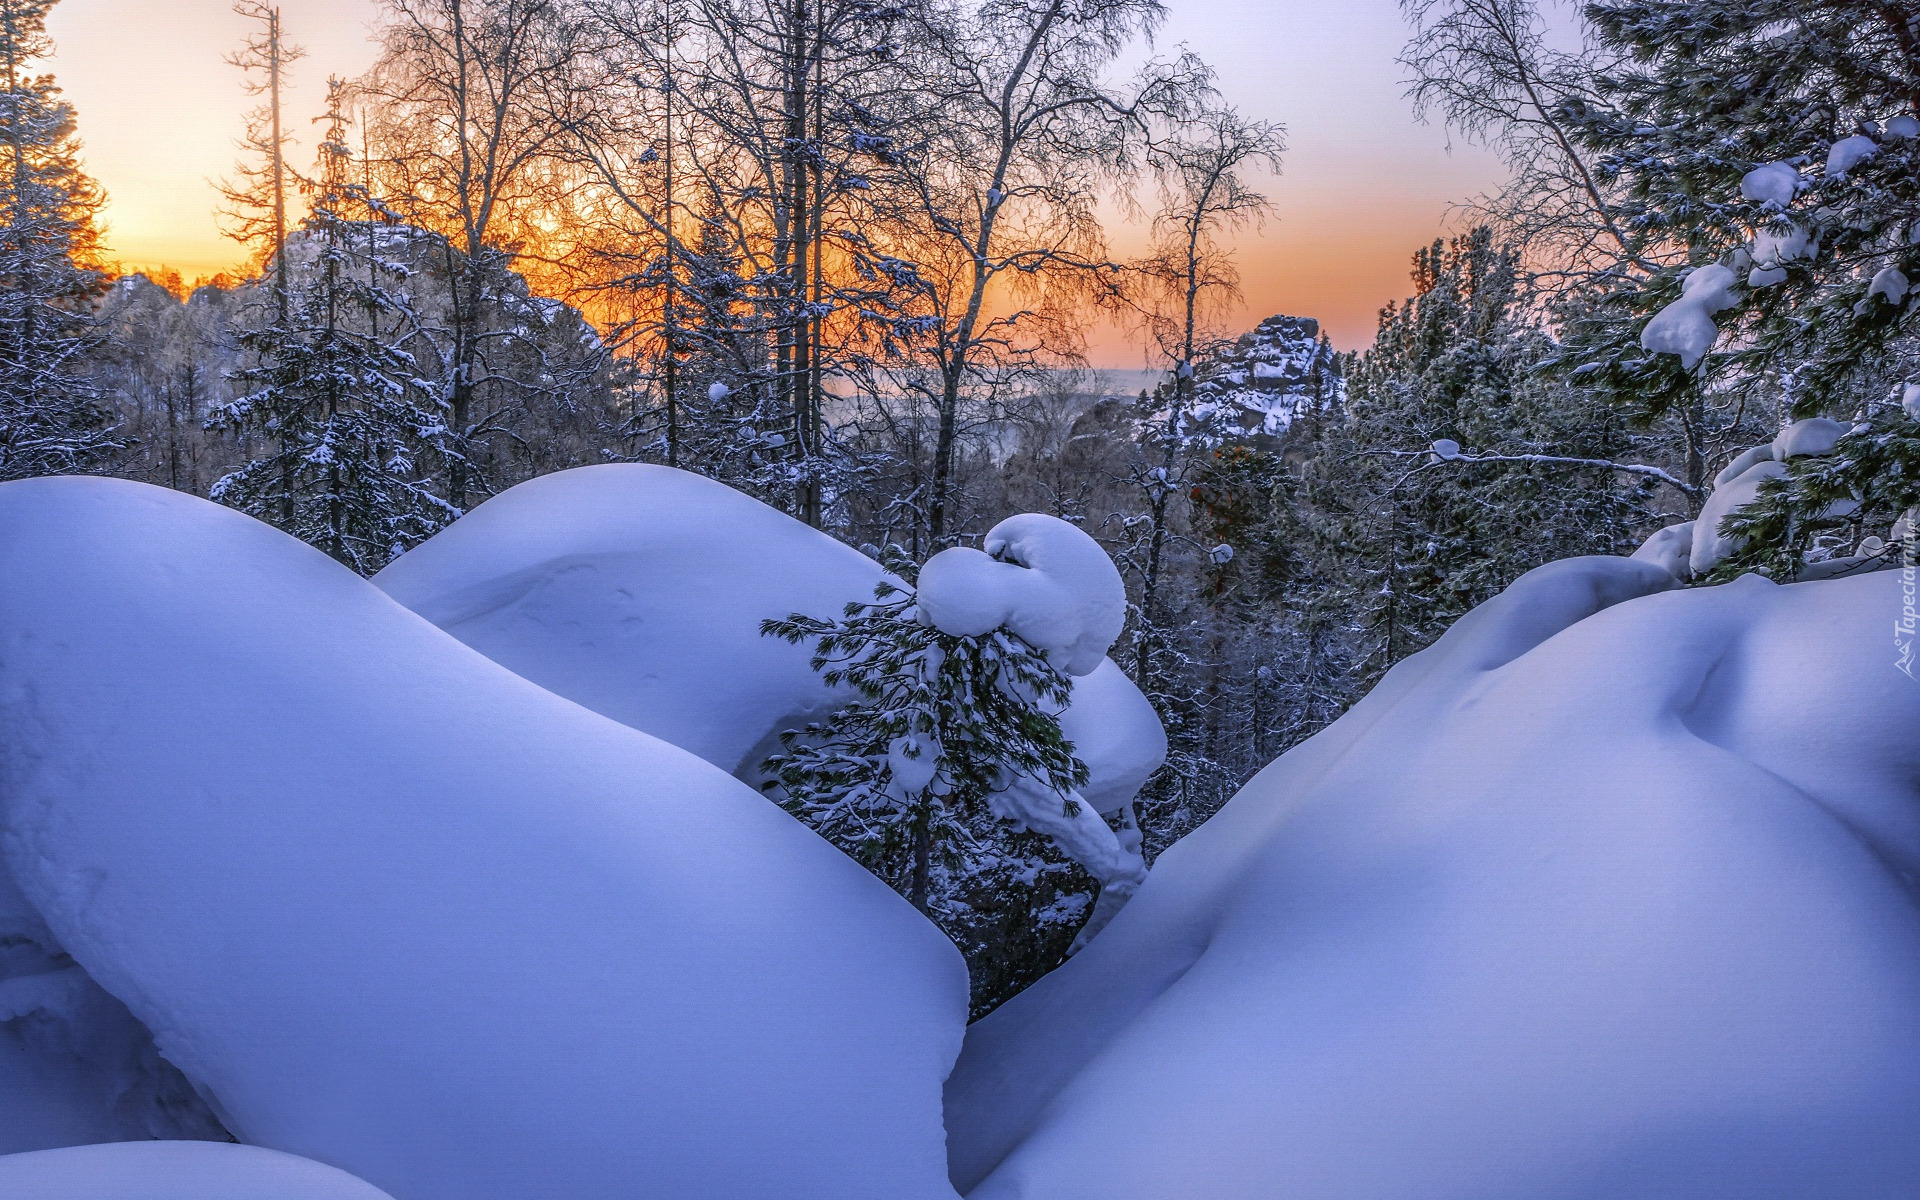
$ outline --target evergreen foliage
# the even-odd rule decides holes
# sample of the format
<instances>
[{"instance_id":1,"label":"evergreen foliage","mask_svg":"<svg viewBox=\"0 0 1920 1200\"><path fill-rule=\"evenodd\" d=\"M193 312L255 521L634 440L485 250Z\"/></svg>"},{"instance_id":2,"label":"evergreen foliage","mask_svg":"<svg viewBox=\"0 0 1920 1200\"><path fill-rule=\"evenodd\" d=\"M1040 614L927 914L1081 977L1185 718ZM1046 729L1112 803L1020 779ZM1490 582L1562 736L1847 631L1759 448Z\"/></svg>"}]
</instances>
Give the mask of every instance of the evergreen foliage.
<instances>
[{"instance_id":1,"label":"evergreen foliage","mask_svg":"<svg viewBox=\"0 0 1920 1200\"><path fill-rule=\"evenodd\" d=\"M386 285L405 276L404 267L380 257L381 222L349 216L352 207L372 209L350 178L337 87L318 181L297 248L313 256L290 285L286 320L269 310L264 324L242 331L238 341L253 361L234 376L251 390L214 410L213 427L256 437L265 451L215 483L211 497L268 521L368 575L459 515L431 486L431 468L446 432L440 409L416 384L412 360L391 341L407 302Z\"/></svg>"},{"instance_id":2,"label":"evergreen foliage","mask_svg":"<svg viewBox=\"0 0 1920 1200\"><path fill-rule=\"evenodd\" d=\"M1601 288L1571 356L1588 385L1643 412L1700 403L1708 395L1724 404L1777 402L1795 418L1822 414L1865 426L1829 460L1795 463L1791 480L1766 487L1757 508L1730 521L1753 540L1718 575L1765 564L1790 576L1822 530L1840 526L1839 545L1892 522L1912 499L1896 481L1920 475L1911 434L1888 391L1887 364L1910 356L1920 312L1906 302L1909 279L1920 279L1920 135L1920 35L1910 6L1821 0L1625 0L1591 4L1585 12L1603 48L1620 56L1621 66L1599 77L1594 98L1569 106L1568 116L1597 159L1619 225L1636 232L1638 257L1656 269L1624 272ZM1718 346L1690 372L1674 354L1646 353L1639 340L1650 314L1675 300L1688 271L1718 262L1737 276L1732 308L1717 315ZM1750 171L1776 163L1792 195L1768 195L1742 185ZM1804 240L1804 254L1778 252L1781 239ZM1843 517L1833 511L1835 498L1856 502Z\"/></svg>"},{"instance_id":3,"label":"evergreen foliage","mask_svg":"<svg viewBox=\"0 0 1920 1200\"><path fill-rule=\"evenodd\" d=\"M839 621L797 615L763 624L763 634L814 646L813 666L830 686L852 692L850 701L824 719L782 735L784 750L766 761L768 794L909 899L952 937L970 963L975 1015L985 1012L1058 963L1090 906L1092 881L1042 839L995 814L994 796L1017 783L1042 786L1070 807L1088 775L1053 715L1066 706L1072 683L1038 650L1003 627L978 637L952 637L919 620L911 591L883 581L872 603L850 604ZM912 564L897 558L888 565L904 576Z\"/></svg>"},{"instance_id":4,"label":"evergreen foliage","mask_svg":"<svg viewBox=\"0 0 1920 1200\"><path fill-rule=\"evenodd\" d=\"M97 386L87 375L87 359L100 340L88 310L104 290L104 276L90 264L98 249L95 217L105 198L80 166L74 112L48 74L31 74L32 65L52 53L44 22L56 0L0 0L0 178L0 480L85 471L100 466L117 447Z\"/></svg>"},{"instance_id":5,"label":"evergreen foliage","mask_svg":"<svg viewBox=\"0 0 1920 1200\"><path fill-rule=\"evenodd\" d=\"M1280 544L1299 548L1293 570L1311 585L1298 590L1308 616L1358 630L1369 643L1361 672L1368 684L1392 664L1430 643L1458 617L1534 566L1568 555L1630 551L1638 533L1658 523L1652 488L1644 481L1627 483L1605 468L1519 462L1475 463L1439 459L1429 448L1443 440L1492 455L1550 454L1607 461L1632 450L1631 432L1623 414L1538 373L1555 348L1523 303L1518 257L1482 227L1448 243L1438 242L1414 256L1415 296L1384 311L1375 344L1350 373L1345 412L1308 426L1304 469L1281 480L1283 515L1275 531Z\"/></svg>"}]
</instances>

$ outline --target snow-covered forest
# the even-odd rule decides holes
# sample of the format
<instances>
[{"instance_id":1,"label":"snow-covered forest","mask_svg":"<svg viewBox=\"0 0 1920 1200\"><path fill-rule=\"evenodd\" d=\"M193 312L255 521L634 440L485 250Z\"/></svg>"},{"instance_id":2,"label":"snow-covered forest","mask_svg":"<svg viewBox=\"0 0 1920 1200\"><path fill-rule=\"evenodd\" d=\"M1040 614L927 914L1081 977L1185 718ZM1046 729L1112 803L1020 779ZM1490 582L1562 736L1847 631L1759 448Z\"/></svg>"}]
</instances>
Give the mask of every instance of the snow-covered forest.
<instances>
[{"instance_id":1,"label":"snow-covered forest","mask_svg":"<svg viewBox=\"0 0 1920 1200\"><path fill-rule=\"evenodd\" d=\"M1244 111L1198 56L1160 41L1163 0L383 0L372 70L328 81L317 156L297 162L283 94L302 70L301 33L260 0L228 62L253 95L220 216L247 265L209 280L119 271L41 0L0 0L0 1200L934 1200L1920 1199L1920 685L1914 682L1920 507L1920 4L1800 0L1402 0L1406 96L1424 118L1495 153L1505 183L1461 203L1361 352L1338 352L1309 312L1240 320L1237 261L1286 185L1287 128ZM1145 386L1094 369L1093 332L1122 328L1151 362Z\"/></svg>"}]
</instances>

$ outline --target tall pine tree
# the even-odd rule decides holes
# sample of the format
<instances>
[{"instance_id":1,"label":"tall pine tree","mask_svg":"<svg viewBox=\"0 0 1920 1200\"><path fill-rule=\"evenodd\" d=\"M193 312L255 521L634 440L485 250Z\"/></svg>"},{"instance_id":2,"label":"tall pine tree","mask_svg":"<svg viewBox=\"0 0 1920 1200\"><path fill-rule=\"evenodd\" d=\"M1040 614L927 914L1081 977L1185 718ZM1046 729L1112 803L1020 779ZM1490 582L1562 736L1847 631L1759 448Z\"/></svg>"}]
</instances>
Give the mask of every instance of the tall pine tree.
<instances>
[{"instance_id":1,"label":"tall pine tree","mask_svg":"<svg viewBox=\"0 0 1920 1200\"><path fill-rule=\"evenodd\" d=\"M44 22L56 0L0 0L0 153L6 157L0 172L0 480L88 470L116 448L96 388L80 368L98 337L88 309L104 288L104 276L90 264L98 248L95 217L104 197L80 167L73 109L63 98L50 75L32 73L33 65L52 53Z\"/></svg>"},{"instance_id":2,"label":"tall pine tree","mask_svg":"<svg viewBox=\"0 0 1920 1200\"><path fill-rule=\"evenodd\" d=\"M353 180L340 81L331 83L327 127L308 217L287 251L286 319L278 319L279 288L262 324L242 332L238 340L253 362L234 377L251 389L214 412L214 426L256 436L267 451L215 483L212 498L259 516L368 575L447 524L458 512L429 485L447 433L441 409L416 382L413 361L390 340L405 301L390 285L405 274L404 265L381 258L384 225L363 186Z\"/></svg>"}]
</instances>

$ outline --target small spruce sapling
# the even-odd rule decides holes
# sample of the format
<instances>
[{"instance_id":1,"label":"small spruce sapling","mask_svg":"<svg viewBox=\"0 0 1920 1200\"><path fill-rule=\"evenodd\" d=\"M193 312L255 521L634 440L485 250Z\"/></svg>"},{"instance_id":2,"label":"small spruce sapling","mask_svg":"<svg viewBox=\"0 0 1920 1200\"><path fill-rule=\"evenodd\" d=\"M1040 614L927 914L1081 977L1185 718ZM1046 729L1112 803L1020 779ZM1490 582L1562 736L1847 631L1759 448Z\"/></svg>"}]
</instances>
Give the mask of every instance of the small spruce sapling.
<instances>
[{"instance_id":1,"label":"small spruce sapling","mask_svg":"<svg viewBox=\"0 0 1920 1200\"><path fill-rule=\"evenodd\" d=\"M781 735L783 750L765 761L767 794L918 906L957 942L973 969L976 1016L1058 963L1090 903L1091 880L1042 838L994 814L992 797L1020 778L1039 781L1070 807L1089 777L1054 715L1066 706L1072 681L1031 644L1003 627L973 638L948 635L921 621L911 588L883 580L870 603L850 603L838 621L799 615L763 622L762 634L813 647L812 665L830 687L849 689L853 696L829 717ZM886 563L897 577L911 580L913 563L895 555Z\"/></svg>"}]
</instances>

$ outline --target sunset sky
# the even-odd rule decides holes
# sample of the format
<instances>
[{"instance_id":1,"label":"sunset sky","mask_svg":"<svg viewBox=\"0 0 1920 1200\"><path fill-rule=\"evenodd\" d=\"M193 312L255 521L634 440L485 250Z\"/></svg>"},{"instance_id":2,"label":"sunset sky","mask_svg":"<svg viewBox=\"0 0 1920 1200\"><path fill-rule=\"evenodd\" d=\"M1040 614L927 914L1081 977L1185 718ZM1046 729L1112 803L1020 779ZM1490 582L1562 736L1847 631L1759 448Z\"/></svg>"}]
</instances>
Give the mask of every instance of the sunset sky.
<instances>
[{"instance_id":1,"label":"sunset sky","mask_svg":"<svg viewBox=\"0 0 1920 1200\"><path fill-rule=\"evenodd\" d=\"M1275 312L1320 318L1342 349L1369 343L1378 307L1407 291L1407 261L1415 248L1443 231L1450 204L1482 192L1498 178L1491 157L1474 147L1450 144L1444 129L1417 124L1400 86L1401 70L1393 61L1406 33L1393 0L1168 0L1172 15L1160 39L1163 48L1184 42L1218 68L1224 94L1251 115L1286 123L1290 143L1283 174L1268 183L1277 218L1240 243L1245 325ZM217 230L215 180L231 170L244 111L254 103L242 91L240 73L222 61L248 31L225 0L64 0L49 21L59 51L51 67L77 109L89 168L109 192L108 239L113 255L131 268L169 265L190 278L232 267L244 255ZM367 31L378 13L375 0L282 0L284 26L309 56L296 66L290 125L302 139L295 160L305 164L316 142L309 119L319 112L328 74L356 75L373 60ZM1140 366L1140 353L1122 331L1106 330L1096 339L1096 362L1115 367Z\"/></svg>"}]
</instances>

